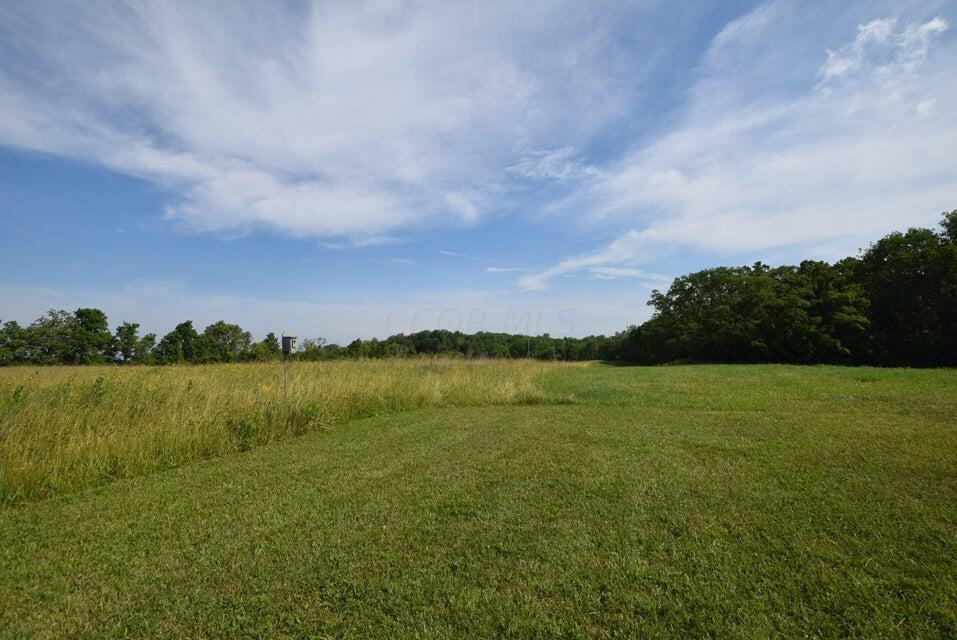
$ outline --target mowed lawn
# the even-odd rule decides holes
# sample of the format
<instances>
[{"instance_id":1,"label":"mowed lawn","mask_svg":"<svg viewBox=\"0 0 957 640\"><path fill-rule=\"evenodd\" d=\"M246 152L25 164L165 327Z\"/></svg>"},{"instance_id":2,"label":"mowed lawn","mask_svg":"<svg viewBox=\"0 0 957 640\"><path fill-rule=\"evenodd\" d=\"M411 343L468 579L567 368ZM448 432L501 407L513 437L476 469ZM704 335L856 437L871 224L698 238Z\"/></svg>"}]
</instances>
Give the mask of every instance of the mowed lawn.
<instances>
[{"instance_id":1,"label":"mowed lawn","mask_svg":"<svg viewBox=\"0 0 957 640\"><path fill-rule=\"evenodd\" d=\"M957 371L775 366L693 366L644 368L597 366L544 369L531 404L423 407L325 426L318 431L48 498L9 505L0 510L0 635L7 637L540 637L812 637L936 638L957 636Z\"/></svg>"}]
</instances>

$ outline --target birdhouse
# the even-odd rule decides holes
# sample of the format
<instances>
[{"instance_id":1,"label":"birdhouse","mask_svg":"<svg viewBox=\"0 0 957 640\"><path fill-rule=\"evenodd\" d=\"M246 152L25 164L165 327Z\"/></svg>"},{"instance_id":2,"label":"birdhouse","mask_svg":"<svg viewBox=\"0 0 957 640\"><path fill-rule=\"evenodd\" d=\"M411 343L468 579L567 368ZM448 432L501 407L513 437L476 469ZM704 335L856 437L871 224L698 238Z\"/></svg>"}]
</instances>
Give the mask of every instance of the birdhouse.
<instances>
[{"instance_id":1,"label":"birdhouse","mask_svg":"<svg viewBox=\"0 0 957 640\"><path fill-rule=\"evenodd\" d=\"M296 336L287 336L283 335L282 340L282 348L283 354L288 355L293 352L296 348Z\"/></svg>"}]
</instances>

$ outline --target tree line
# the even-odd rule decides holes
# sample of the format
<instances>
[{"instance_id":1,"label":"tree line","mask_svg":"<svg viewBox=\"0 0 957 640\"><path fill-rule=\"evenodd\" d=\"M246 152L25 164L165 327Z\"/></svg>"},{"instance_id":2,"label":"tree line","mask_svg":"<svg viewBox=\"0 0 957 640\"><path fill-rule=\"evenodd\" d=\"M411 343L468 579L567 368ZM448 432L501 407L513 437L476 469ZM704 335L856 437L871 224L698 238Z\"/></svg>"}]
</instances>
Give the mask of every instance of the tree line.
<instances>
[{"instance_id":1,"label":"tree line","mask_svg":"<svg viewBox=\"0 0 957 640\"><path fill-rule=\"evenodd\" d=\"M237 325L219 321L197 332L191 321L182 322L160 339L153 332L141 336L138 323L124 322L111 334L106 313L96 308L81 308L72 313L61 310L51 310L28 326L22 328L16 321L7 321L0 329L0 365L25 364L203 364L276 360L282 357L280 342L274 333L269 333L262 341L254 342L250 333ZM394 335L386 339L355 340L345 346L327 343L321 338L304 340L292 357L297 360L312 361L351 358L375 358L423 355L453 355L472 358L480 357L588 360L616 358L616 337L559 338L482 332L473 334L443 330Z\"/></svg>"},{"instance_id":2,"label":"tree line","mask_svg":"<svg viewBox=\"0 0 957 640\"><path fill-rule=\"evenodd\" d=\"M806 260L795 266L770 267L759 262L751 266L711 268L676 278L666 292L653 291L649 303L655 310L650 320L608 337L562 338L483 332L472 334L440 330L395 335L384 339L356 340L344 346L306 338L294 358L309 361L345 358L405 357L423 354L554 360L613 360L643 364L683 362L743 362L870 364L885 366L957 366L957 210L944 214L940 231L917 228L885 236L859 254L834 263ZM0 327L0 364L190 364L265 361L281 358L280 342L272 332L259 342L237 325L219 321L198 332L190 321L183 322L158 340L156 334L139 335L140 324L124 322L111 333L105 312L91 307L71 312L52 309L27 327L10 320Z\"/></svg>"},{"instance_id":3,"label":"tree line","mask_svg":"<svg viewBox=\"0 0 957 640\"><path fill-rule=\"evenodd\" d=\"M485 332L466 334L458 331L438 330L426 330L410 334L398 334L385 339L355 340L344 347L334 344L326 344L321 340L305 340L295 357L308 361L344 358L370 358L399 357L419 355L451 355L469 358L483 357L500 358L533 358L545 360L574 360L578 361L616 359L619 337L589 336L584 338L552 337L547 334L536 336L516 334Z\"/></svg>"},{"instance_id":4,"label":"tree line","mask_svg":"<svg viewBox=\"0 0 957 640\"><path fill-rule=\"evenodd\" d=\"M191 321L182 322L158 341L154 332L139 336L140 324L123 321L111 334L106 314L97 308L81 308L72 313L61 310L51 310L28 326L22 328L16 321L7 321L0 329L0 364L121 364L195 364L261 361L279 358L282 352L278 338L271 332L261 341L253 342L250 333L237 325L221 321L208 325L202 333L197 332Z\"/></svg>"},{"instance_id":5,"label":"tree line","mask_svg":"<svg viewBox=\"0 0 957 640\"><path fill-rule=\"evenodd\" d=\"M892 233L869 246L859 256L846 258L833 264L807 260L796 266L769 267L759 262L749 267L707 269L675 279L666 292L654 291L649 302L655 311L650 321L628 329L620 344L619 359L648 364L675 362L758 362L868 364L884 366L957 366L957 210L943 214L940 231L918 228Z\"/></svg>"}]
</instances>

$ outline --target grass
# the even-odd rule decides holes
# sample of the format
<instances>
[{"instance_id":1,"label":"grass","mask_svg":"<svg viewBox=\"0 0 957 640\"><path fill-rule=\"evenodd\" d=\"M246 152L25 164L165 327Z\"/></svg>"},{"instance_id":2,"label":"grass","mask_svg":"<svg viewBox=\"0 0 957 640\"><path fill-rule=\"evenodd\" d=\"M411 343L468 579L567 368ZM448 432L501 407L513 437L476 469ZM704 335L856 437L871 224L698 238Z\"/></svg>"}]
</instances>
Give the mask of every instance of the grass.
<instances>
[{"instance_id":1,"label":"grass","mask_svg":"<svg viewBox=\"0 0 957 640\"><path fill-rule=\"evenodd\" d=\"M537 403L546 400L535 381L554 364L426 359L291 364L286 400L282 370L278 363L187 367L84 367L0 368L0 505L42 498L113 480L177 466L192 460L228 454L365 417L426 407Z\"/></svg>"},{"instance_id":2,"label":"grass","mask_svg":"<svg viewBox=\"0 0 957 640\"><path fill-rule=\"evenodd\" d=\"M937 638L957 635L957 372L767 366L547 367L529 374L528 396L512 405L419 402L407 411L334 424L294 439L0 510L0 637L816 637ZM499 362L480 373L495 378Z\"/></svg>"}]
</instances>

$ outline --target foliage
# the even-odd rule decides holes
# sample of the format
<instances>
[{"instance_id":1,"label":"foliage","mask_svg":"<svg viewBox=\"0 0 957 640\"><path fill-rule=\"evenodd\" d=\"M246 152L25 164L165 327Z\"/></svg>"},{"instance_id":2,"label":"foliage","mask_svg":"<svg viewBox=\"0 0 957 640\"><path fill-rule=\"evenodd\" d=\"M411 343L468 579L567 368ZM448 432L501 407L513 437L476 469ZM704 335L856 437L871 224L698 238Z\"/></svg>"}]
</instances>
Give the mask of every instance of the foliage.
<instances>
[{"instance_id":1,"label":"foliage","mask_svg":"<svg viewBox=\"0 0 957 640\"><path fill-rule=\"evenodd\" d=\"M67 362L75 364L104 364L109 357L112 338L109 328L106 314L101 310L93 308L81 308L76 310L70 323L72 330L68 340L70 347Z\"/></svg>"},{"instance_id":2,"label":"foliage","mask_svg":"<svg viewBox=\"0 0 957 640\"><path fill-rule=\"evenodd\" d=\"M204 329L201 340L203 351L206 355L207 361L228 363L242 361L251 350L251 334L235 324L229 324L222 321L218 321Z\"/></svg>"},{"instance_id":3,"label":"foliage","mask_svg":"<svg viewBox=\"0 0 957 640\"><path fill-rule=\"evenodd\" d=\"M807 260L800 265L771 268L759 262L750 267L708 269L677 278L666 292L653 291L649 304L655 308L654 316L642 326L630 328L622 342L621 359L648 364L686 361L709 362L765 362L877 364L887 366L956 366L957 360L957 211L945 214L941 232L913 228L904 233L892 233L869 247L859 258L848 258L833 265Z\"/></svg>"},{"instance_id":4,"label":"foliage","mask_svg":"<svg viewBox=\"0 0 957 640\"><path fill-rule=\"evenodd\" d=\"M344 348L322 342L306 341L297 356L305 360L325 360L343 357L356 358L376 358L421 355L438 355L473 358L532 358L542 360L558 360L579 361L617 358L617 337L589 336L585 338L554 338L546 334L538 336L485 332L466 334L458 331L438 330L427 330L409 334L398 334L385 339L355 340Z\"/></svg>"}]
</instances>

